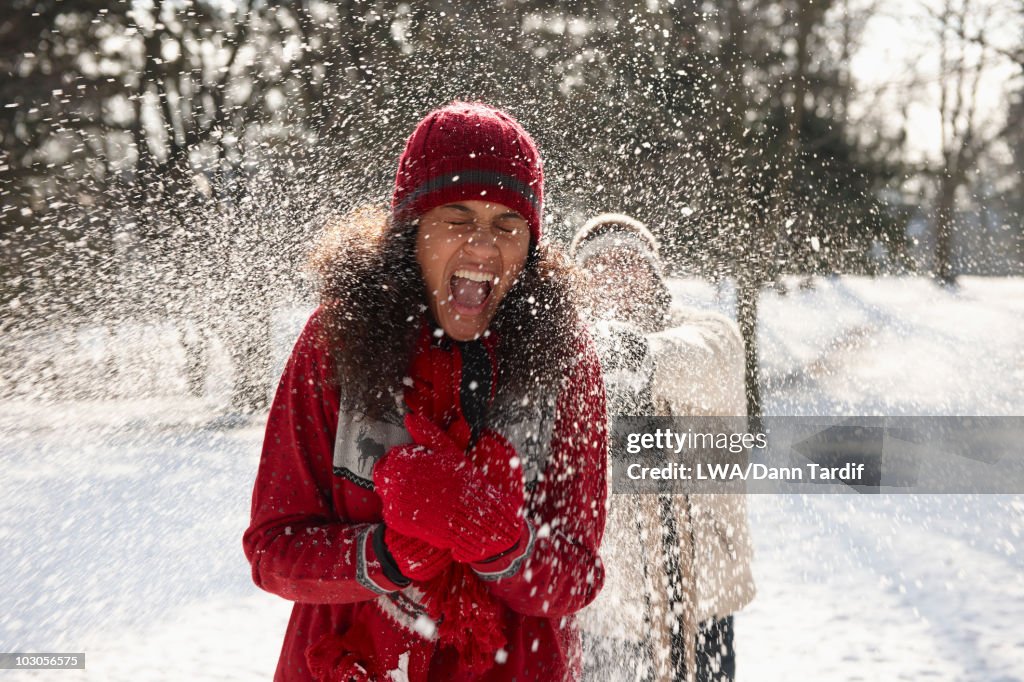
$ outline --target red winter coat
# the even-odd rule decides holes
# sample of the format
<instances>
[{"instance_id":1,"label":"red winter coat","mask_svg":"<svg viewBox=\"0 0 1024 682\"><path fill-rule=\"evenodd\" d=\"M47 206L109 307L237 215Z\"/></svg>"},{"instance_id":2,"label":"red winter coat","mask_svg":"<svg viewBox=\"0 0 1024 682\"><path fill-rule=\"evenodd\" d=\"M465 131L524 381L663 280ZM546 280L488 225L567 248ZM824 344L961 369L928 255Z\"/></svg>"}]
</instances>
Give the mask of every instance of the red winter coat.
<instances>
[{"instance_id":1,"label":"red winter coat","mask_svg":"<svg viewBox=\"0 0 1024 682\"><path fill-rule=\"evenodd\" d=\"M270 412L253 496L251 523L242 540L255 583L263 589L295 602L274 680L281 682L313 680L306 658L307 649L333 633L342 634L355 624L372 638L375 651L408 652L402 659L409 681L454 679L450 649L433 646L424 630L417 586L401 589L385 577L373 549L372 530L382 520L380 500L372 489L372 465L389 447L412 440L401 423L370 422L360 415L339 412L339 392L330 380L334 371L330 354L319 339L323 307L312 313L285 367ZM604 582L598 550L605 522L607 424L604 392L598 361L588 338L584 338L583 351L559 395L522 422L510 417L505 434L518 449L527 479L527 519L533 532L524 552L489 565L480 578L505 609L503 630L507 643L498 662L478 680L511 681L577 679L580 671L580 642L573 615L593 600Z\"/></svg>"}]
</instances>

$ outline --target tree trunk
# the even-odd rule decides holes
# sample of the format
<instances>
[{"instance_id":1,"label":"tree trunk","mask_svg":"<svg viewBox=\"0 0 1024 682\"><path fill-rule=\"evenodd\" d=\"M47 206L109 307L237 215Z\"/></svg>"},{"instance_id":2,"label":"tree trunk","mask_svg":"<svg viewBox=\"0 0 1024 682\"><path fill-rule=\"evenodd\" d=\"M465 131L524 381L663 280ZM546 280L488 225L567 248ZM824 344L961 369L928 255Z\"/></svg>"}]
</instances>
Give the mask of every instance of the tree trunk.
<instances>
[{"instance_id":1,"label":"tree trunk","mask_svg":"<svg viewBox=\"0 0 1024 682\"><path fill-rule=\"evenodd\" d=\"M736 296L737 319L744 345L745 369L745 388L747 401L748 427L753 432L759 431L761 426L761 399L759 377L757 334L759 291L760 287L757 278L746 272L741 272L737 279Z\"/></svg>"},{"instance_id":2,"label":"tree trunk","mask_svg":"<svg viewBox=\"0 0 1024 682\"><path fill-rule=\"evenodd\" d=\"M935 219L935 258L934 273L938 283L945 286L951 286L956 284L956 275L953 265L952 245L953 235L953 217L956 183L948 173L944 173L940 182L938 204Z\"/></svg>"},{"instance_id":3,"label":"tree trunk","mask_svg":"<svg viewBox=\"0 0 1024 682\"><path fill-rule=\"evenodd\" d=\"M252 413L260 411L268 407L268 377L270 369L271 343L271 318L269 309L263 304L252 308L249 315L239 320L228 341L234 366L234 378L231 401L232 407L244 413Z\"/></svg>"},{"instance_id":4,"label":"tree trunk","mask_svg":"<svg viewBox=\"0 0 1024 682\"><path fill-rule=\"evenodd\" d=\"M205 384L208 372L209 342L209 335L200 322L199 327L194 335L179 327L180 340L185 352L185 369L187 389L189 394L194 397L203 397L205 390Z\"/></svg>"}]
</instances>

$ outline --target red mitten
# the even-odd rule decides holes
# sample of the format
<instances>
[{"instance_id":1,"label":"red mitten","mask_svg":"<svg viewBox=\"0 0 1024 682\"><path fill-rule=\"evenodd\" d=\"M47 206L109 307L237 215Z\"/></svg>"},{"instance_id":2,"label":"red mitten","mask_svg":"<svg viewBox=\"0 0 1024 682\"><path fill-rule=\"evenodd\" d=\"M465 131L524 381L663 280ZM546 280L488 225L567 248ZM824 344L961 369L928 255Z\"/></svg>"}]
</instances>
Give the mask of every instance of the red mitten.
<instances>
[{"instance_id":1,"label":"red mitten","mask_svg":"<svg viewBox=\"0 0 1024 682\"><path fill-rule=\"evenodd\" d=\"M512 494L524 495L523 475L521 461L515 448L504 436L490 429L484 429L468 454L471 460L492 484Z\"/></svg>"},{"instance_id":2,"label":"red mitten","mask_svg":"<svg viewBox=\"0 0 1024 682\"><path fill-rule=\"evenodd\" d=\"M479 478L467 484L451 519L452 558L459 562L474 563L504 554L518 545L524 533L524 520L520 514L523 504L521 495L517 498Z\"/></svg>"},{"instance_id":3,"label":"red mitten","mask_svg":"<svg viewBox=\"0 0 1024 682\"><path fill-rule=\"evenodd\" d=\"M430 450L419 445L407 444L392 448L373 467L374 488L382 503L382 514L387 527L404 535L416 538L443 550L451 549L447 515L453 499L458 496L462 484L458 477L459 469L470 469L470 463L462 453L451 449Z\"/></svg>"},{"instance_id":4,"label":"red mitten","mask_svg":"<svg viewBox=\"0 0 1024 682\"><path fill-rule=\"evenodd\" d=\"M513 454L500 461L507 452L493 437L484 448L489 452L486 473L472 463L443 431L430 421L415 414L406 415L406 428L420 447L407 445L394 448L374 466L375 487L382 501L384 520L389 527L438 547L452 550L452 558L462 562L475 562L504 553L520 541L525 523L521 515L523 500L522 480ZM493 455L496 448L502 453ZM514 453L509 444L507 450Z\"/></svg>"},{"instance_id":5,"label":"red mitten","mask_svg":"<svg viewBox=\"0 0 1024 682\"><path fill-rule=\"evenodd\" d=\"M403 576L416 581L424 581L432 579L448 567L452 560L451 553L446 549L440 549L420 539L405 535L385 525L383 539L388 551L393 559L396 567Z\"/></svg>"},{"instance_id":6,"label":"red mitten","mask_svg":"<svg viewBox=\"0 0 1024 682\"><path fill-rule=\"evenodd\" d=\"M502 436L491 430L485 430L467 453L479 475L463 493L461 514L457 516L462 527L453 538L452 556L457 562L472 563L485 560L505 553L517 545L525 534L522 512L524 504L524 487L520 460L513 446Z\"/></svg>"}]
</instances>

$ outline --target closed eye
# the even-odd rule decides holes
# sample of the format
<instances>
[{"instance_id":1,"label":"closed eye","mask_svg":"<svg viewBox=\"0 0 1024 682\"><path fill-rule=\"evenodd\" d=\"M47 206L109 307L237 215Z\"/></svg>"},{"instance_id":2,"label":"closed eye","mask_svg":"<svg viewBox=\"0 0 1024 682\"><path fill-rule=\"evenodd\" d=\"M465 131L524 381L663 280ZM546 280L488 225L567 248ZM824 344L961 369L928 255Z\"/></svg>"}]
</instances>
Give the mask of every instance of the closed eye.
<instances>
[{"instance_id":1,"label":"closed eye","mask_svg":"<svg viewBox=\"0 0 1024 682\"><path fill-rule=\"evenodd\" d=\"M526 229L526 221L518 215L505 217L504 219L500 218L495 222L495 226L504 232L508 233L512 233L522 229Z\"/></svg>"}]
</instances>

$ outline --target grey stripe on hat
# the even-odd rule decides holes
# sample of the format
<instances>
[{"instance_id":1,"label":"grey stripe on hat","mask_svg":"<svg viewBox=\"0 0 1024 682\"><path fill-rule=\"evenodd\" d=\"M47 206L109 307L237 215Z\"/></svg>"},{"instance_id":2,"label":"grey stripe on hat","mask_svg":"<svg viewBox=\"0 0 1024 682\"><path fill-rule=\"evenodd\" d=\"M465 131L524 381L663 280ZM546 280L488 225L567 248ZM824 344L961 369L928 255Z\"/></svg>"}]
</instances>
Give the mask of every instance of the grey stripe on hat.
<instances>
[{"instance_id":1,"label":"grey stripe on hat","mask_svg":"<svg viewBox=\"0 0 1024 682\"><path fill-rule=\"evenodd\" d=\"M540 202L531 187L526 183L512 176L497 172L478 169L469 169L434 177L414 189L396 208L396 213L402 213L419 198L430 193L449 186L466 185L474 184L488 186L496 186L510 189L526 198L535 210L539 211Z\"/></svg>"}]
</instances>

